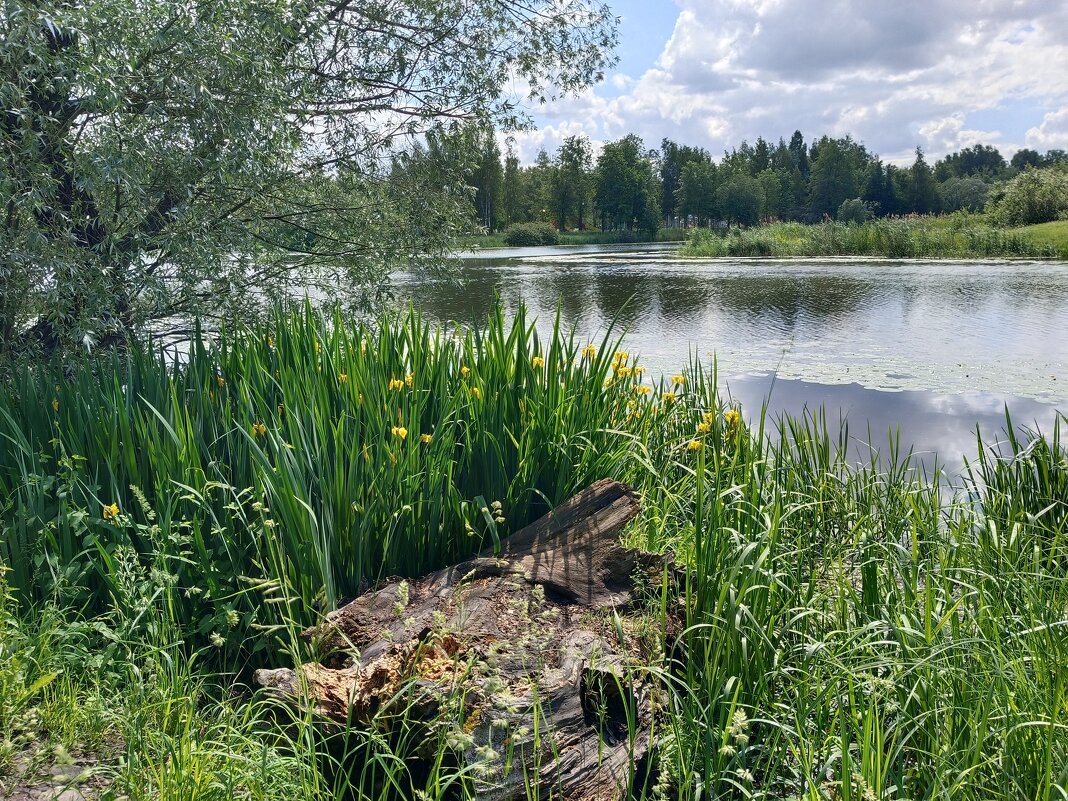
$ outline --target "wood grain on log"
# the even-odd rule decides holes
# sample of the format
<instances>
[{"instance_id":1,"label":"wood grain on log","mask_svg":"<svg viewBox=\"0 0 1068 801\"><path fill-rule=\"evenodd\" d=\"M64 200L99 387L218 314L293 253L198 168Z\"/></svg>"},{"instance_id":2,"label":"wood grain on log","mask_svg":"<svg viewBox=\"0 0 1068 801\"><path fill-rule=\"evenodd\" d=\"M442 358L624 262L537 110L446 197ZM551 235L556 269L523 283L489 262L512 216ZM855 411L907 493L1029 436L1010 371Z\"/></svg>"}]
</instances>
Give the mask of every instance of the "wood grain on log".
<instances>
[{"instance_id":1,"label":"wood grain on log","mask_svg":"<svg viewBox=\"0 0 1068 801\"><path fill-rule=\"evenodd\" d=\"M646 620L636 598L642 583L658 584L663 574L663 559L620 546L619 533L640 510L636 493L618 482L603 479L502 542L499 554L489 551L415 581L393 581L328 614L322 624L303 633L333 651L349 654L349 665L334 669L319 663L304 664L299 670L257 670L255 681L300 703L310 704L326 719L371 727L399 701L428 726L427 738L443 735L461 763L472 766L477 796L488 801L507 801L525 796L530 776L535 776L541 794L598 801L625 798L634 768L647 751L655 688L642 674L659 644L659 632Z\"/></svg>"}]
</instances>

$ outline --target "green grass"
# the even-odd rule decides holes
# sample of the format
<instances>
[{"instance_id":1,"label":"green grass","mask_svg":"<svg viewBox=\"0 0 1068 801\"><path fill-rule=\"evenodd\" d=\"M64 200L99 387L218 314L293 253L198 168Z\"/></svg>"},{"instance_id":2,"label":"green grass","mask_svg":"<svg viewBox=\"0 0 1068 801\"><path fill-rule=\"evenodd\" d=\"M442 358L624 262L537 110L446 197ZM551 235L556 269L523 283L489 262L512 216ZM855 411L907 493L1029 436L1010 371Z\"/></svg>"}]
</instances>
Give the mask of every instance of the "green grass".
<instances>
[{"instance_id":1,"label":"green grass","mask_svg":"<svg viewBox=\"0 0 1068 801\"><path fill-rule=\"evenodd\" d=\"M125 640L119 607L89 620L75 610L61 610L51 604L22 609L0 576L0 785L0 797L20 798L28 790L76 788L87 798L122 799L187 799L191 801L227 801L238 797L251 799L338 798L324 764L302 741L314 735L309 720L294 720L285 726L277 725L270 702L251 699L198 667L197 657L167 638ZM151 602L144 611L157 622L166 617L163 603Z\"/></svg>"},{"instance_id":2,"label":"green grass","mask_svg":"<svg viewBox=\"0 0 1068 801\"><path fill-rule=\"evenodd\" d=\"M309 720L288 721L243 690L223 691L254 667L308 658L294 631L370 581L392 574L418 575L506 535L595 478L614 476L639 488L643 511L624 535L628 544L672 555L688 569L680 599L666 586L649 601L653 619L677 608L686 620L679 647L645 670L664 687L656 757L640 797L689 799L1062 799L1068 789L1068 453L1062 430L1010 433L994 443L979 439L980 456L956 482L920 473L896 447L855 465L844 453L849 431L829 426L823 413L773 420L753 409L741 421L718 393L715 376L697 363L653 386L613 339L588 345L559 329L541 342L521 314L514 326L495 316L480 330L456 334L429 328L414 314L366 329L306 312L279 316L266 328L226 333L214 348L195 347L179 365L147 349L77 371L69 381L42 369L26 373L0 397L0 560L8 566L0 654L0 730L16 732L0 759L0 774L43 744L42 764L55 759L53 746L87 741L101 758L99 774L116 793L139 798L455 798L471 793L472 783L452 771L445 732L433 741L430 775L410 772L403 759L421 744L373 727L323 740ZM497 526L479 510L501 499L507 523Z\"/></svg>"},{"instance_id":3,"label":"green grass","mask_svg":"<svg viewBox=\"0 0 1068 801\"><path fill-rule=\"evenodd\" d=\"M1004 257L1057 258L1057 250L1052 242L1031 236L1027 229L1006 230L991 227L968 215L954 215L940 218L905 218L873 220L859 225L830 222L814 225L795 223L779 223L747 229L732 229L727 233L695 229L679 254L685 257L762 257L775 258L853 256L899 258L1000 258Z\"/></svg>"},{"instance_id":4,"label":"green grass","mask_svg":"<svg viewBox=\"0 0 1068 801\"><path fill-rule=\"evenodd\" d=\"M1068 220L1057 221L1023 227L1015 230L1041 245L1053 247L1059 258L1068 260Z\"/></svg>"},{"instance_id":5,"label":"green grass","mask_svg":"<svg viewBox=\"0 0 1068 801\"><path fill-rule=\"evenodd\" d=\"M158 555L149 569L174 574L181 590L176 616L200 621L202 637L236 628L224 622L237 613L239 632L292 620L301 626L313 622L317 609L359 592L367 583L392 574L416 575L459 558L526 523L607 471L617 455L616 436L603 428L626 400L600 391L609 357L581 358L580 343L559 331L543 343L520 315L513 327L498 314L482 329L459 334L431 328L414 313L401 320L383 320L375 331L305 314L282 317L263 330L234 332L210 348L198 342L180 364L146 348L81 371L71 381L46 370L26 371L0 405L0 518L6 523L0 557L12 570L12 586L35 601L54 596L78 605L125 592L115 578L126 549ZM500 530L486 523L479 500L503 502L507 524Z\"/></svg>"},{"instance_id":6,"label":"green grass","mask_svg":"<svg viewBox=\"0 0 1068 801\"><path fill-rule=\"evenodd\" d=\"M590 231L567 231L558 233L560 245L583 245L632 243L649 241L648 237L631 232L619 231ZM489 234L460 237L456 244L457 249L468 250L505 248L509 247L504 240L504 232ZM680 242L686 240L687 230L674 228L658 229L655 242Z\"/></svg>"}]
</instances>

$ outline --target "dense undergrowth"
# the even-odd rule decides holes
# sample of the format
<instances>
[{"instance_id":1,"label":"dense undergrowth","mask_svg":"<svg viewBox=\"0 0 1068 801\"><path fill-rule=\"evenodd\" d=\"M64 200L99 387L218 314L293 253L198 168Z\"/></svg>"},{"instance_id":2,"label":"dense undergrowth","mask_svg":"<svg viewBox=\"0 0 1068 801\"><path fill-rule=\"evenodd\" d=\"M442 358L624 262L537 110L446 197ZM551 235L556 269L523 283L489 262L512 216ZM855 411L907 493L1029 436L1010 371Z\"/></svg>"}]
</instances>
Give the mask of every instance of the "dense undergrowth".
<instances>
[{"instance_id":1,"label":"dense undergrowth","mask_svg":"<svg viewBox=\"0 0 1068 801\"><path fill-rule=\"evenodd\" d=\"M1068 220L1056 221L1027 226L1018 230L1040 245L1048 246L1054 249L1060 259L1068 260Z\"/></svg>"},{"instance_id":2,"label":"dense undergrowth","mask_svg":"<svg viewBox=\"0 0 1068 801\"><path fill-rule=\"evenodd\" d=\"M1053 243L1034 240L1025 233L990 226L960 213L943 219L921 217L872 220L861 224L830 222L814 225L795 223L779 223L747 229L732 229L727 233L704 229L695 229L679 254L688 257L722 257L726 256L783 258L798 257L868 256L894 258L981 258L1004 257L1055 258L1059 252Z\"/></svg>"},{"instance_id":3,"label":"dense undergrowth","mask_svg":"<svg viewBox=\"0 0 1068 801\"><path fill-rule=\"evenodd\" d=\"M455 771L444 739L430 775L409 772L403 757L419 744L368 729L324 736L241 688L249 668L307 657L294 633L342 600L389 574L416 576L506 536L592 480L611 475L640 489L644 511L626 534L629 544L672 553L689 568L683 603L688 624L675 660L647 666L669 690L656 736L658 759L634 795L663 798L936 799L1060 799L1068 794L1068 453L1059 430L1010 436L988 445L959 481L921 474L894 448L854 465L847 431L829 428L823 415L770 421L757 411L743 416L717 395L715 377L697 364L654 385L615 340L587 344L559 330L542 342L523 317L460 333L431 330L414 314L364 328L307 313L279 316L263 329L231 332L174 359L147 349L63 375L27 370L0 398L0 559L6 567L0 666L0 782L10 786L63 754L96 755L102 792L142 799L462 797L476 786L472 774Z\"/></svg>"}]
</instances>

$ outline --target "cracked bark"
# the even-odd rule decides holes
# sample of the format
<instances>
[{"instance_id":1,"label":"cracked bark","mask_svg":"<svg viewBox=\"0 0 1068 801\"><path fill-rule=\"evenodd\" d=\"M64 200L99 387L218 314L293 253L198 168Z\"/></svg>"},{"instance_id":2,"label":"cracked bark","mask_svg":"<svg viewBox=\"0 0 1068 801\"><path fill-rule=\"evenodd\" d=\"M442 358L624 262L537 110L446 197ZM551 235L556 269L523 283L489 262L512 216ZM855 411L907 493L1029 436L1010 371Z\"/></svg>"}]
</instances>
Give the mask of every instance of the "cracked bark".
<instances>
[{"instance_id":1,"label":"cracked bark","mask_svg":"<svg viewBox=\"0 0 1068 801\"><path fill-rule=\"evenodd\" d=\"M490 551L412 582L392 581L327 615L323 623L303 633L337 654L348 654L347 663L306 663L298 669L256 670L254 681L298 705L310 705L328 721L373 727L399 698L427 729L428 739L445 729L460 765L475 765L475 791L480 800L501 801L526 797L529 777L535 775L540 795L601 801L625 798L651 745L650 730L660 692L646 671L664 634L662 618L647 619L639 598L644 586L658 592L662 580L673 573L663 558L620 546L619 533L640 510L636 493L616 481L601 480L559 506L554 511L503 541L498 555Z\"/></svg>"}]
</instances>

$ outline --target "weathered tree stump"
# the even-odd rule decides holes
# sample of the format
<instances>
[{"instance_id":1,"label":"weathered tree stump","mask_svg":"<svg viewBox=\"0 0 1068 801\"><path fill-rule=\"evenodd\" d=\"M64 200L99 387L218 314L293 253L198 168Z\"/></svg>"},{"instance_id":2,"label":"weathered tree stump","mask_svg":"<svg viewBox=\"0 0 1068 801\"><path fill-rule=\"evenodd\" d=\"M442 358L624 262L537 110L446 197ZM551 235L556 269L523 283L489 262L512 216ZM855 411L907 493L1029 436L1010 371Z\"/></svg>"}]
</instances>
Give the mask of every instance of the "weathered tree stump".
<instances>
[{"instance_id":1,"label":"weathered tree stump","mask_svg":"<svg viewBox=\"0 0 1068 801\"><path fill-rule=\"evenodd\" d=\"M626 796L634 770L648 750L656 689L643 672L663 641L662 618L650 623L636 599L643 586L660 586L665 560L620 546L619 532L640 510L636 494L618 482L603 479L501 543L500 554L486 553L412 582L394 581L341 607L303 635L320 638L328 648L351 654L349 665L337 669L310 662L299 669L257 670L255 681L299 703L310 704L326 719L369 726L402 697L410 715L426 722L428 742L442 735L462 765L472 765L478 797L491 801L525 797L530 777L535 777L542 794L571 799L618 799Z\"/></svg>"}]
</instances>

